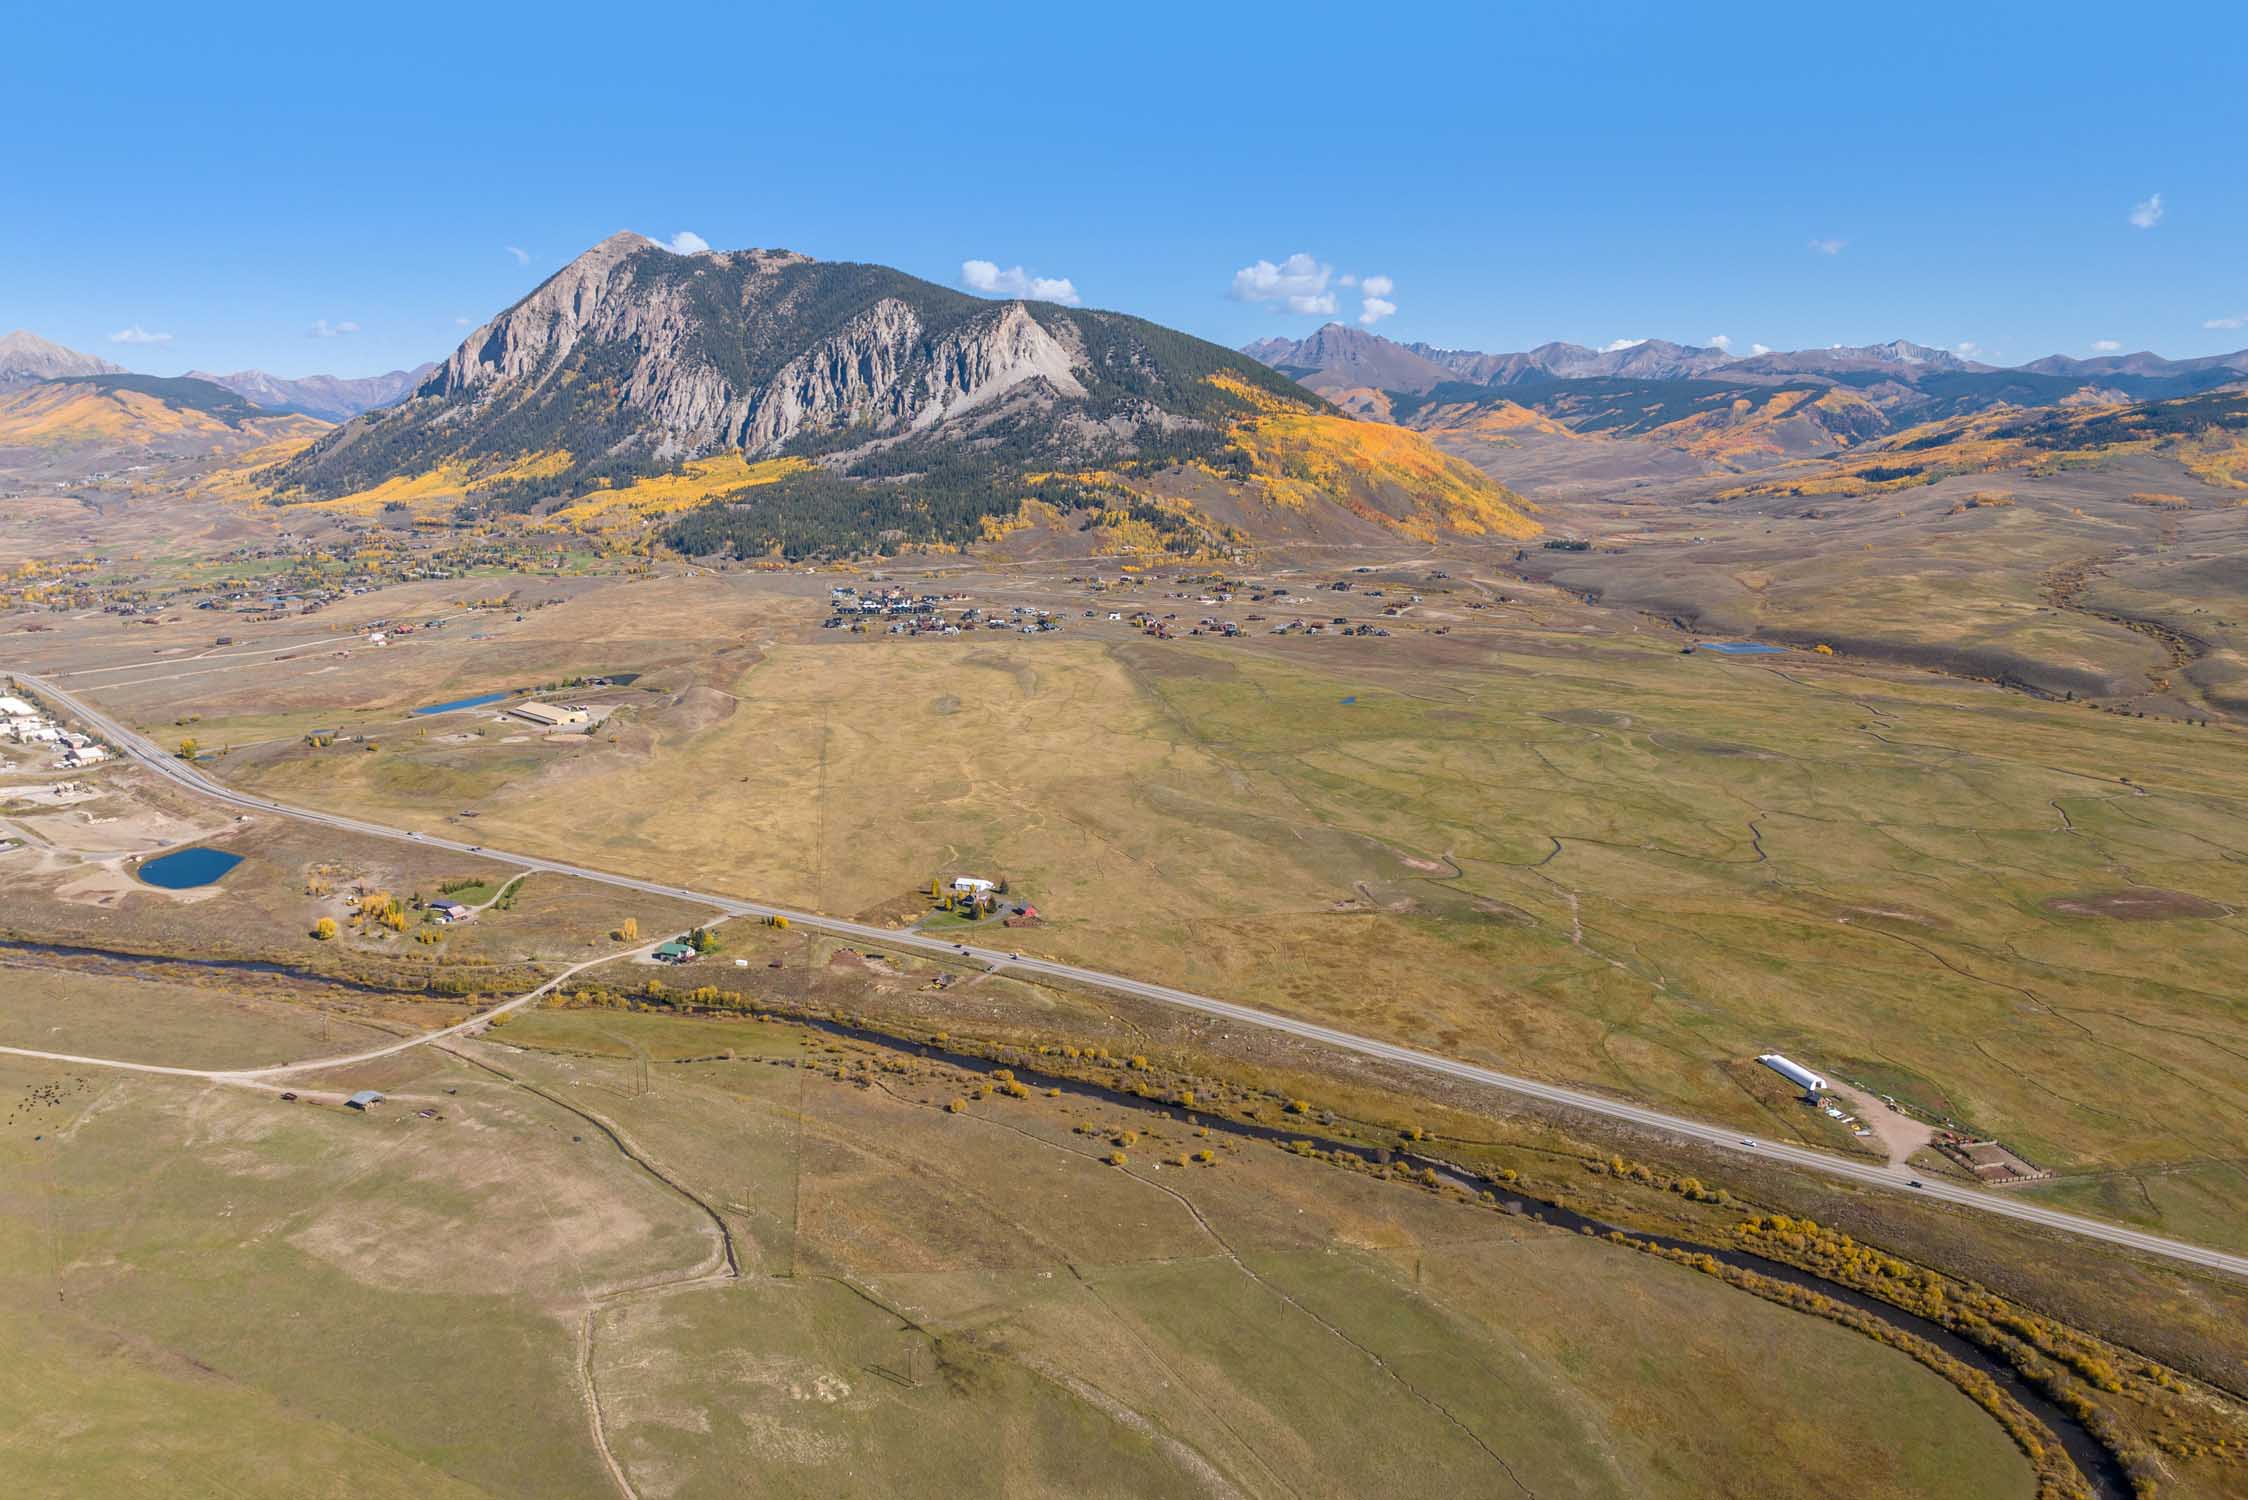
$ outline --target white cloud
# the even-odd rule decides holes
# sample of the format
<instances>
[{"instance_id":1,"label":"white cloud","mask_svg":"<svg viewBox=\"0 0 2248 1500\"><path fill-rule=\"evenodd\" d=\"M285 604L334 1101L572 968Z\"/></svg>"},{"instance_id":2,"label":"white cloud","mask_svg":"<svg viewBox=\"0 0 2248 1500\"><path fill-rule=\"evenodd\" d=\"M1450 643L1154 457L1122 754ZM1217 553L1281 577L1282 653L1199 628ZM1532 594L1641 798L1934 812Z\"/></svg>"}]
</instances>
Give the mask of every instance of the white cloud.
<instances>
[{"instance_id":1,"label":"white cloud","mask_svg":"<svg viewBox=\"0 0 2248 1500\"><path fill-rule=\"evenodd\" d=\"M1392 296L1394 285L1393 279L1385 275L1371 275L1360 277L1348 275L1338 278L1344 286L1356 285L1361 295L1361 308L1358 320L1361 325L1370 327L1397 312L1398 307Z\"/></svg>"},{"instance_id":2,"label":"white cloud","mask_svg":"<svg viewBox=\"0 0 2248 1500\"><path fill-rule=\"evenodd\" d=\"M1329 287L1334 268L1301 251L1278 264L1261 259L1235 273L1228 295L1236 301L1263 303L1301 315L1333 315L1338 301Z\"/></svg>"},{"instance_id":3,"label":"white cloud","mask_svg":"<svg viewBox=\"0 0 2248 1500\"><path fill-rule=\"evenodd\" d=\"M1353 274L1344 274L1337 277L1337 284L1346 288L1356 288L1359 283L1359 278Z\"/></svg>"},{"instance_id":4,"label":"white cloud","mask_svg":"<svg viewBox=\"0 0 2248 1500\"><path fill-rule=\"evenodd\" d=\"M158 345L171 342L174 336L168 332L151 332L137 323L108 335L112 343L140 345Z\"/></svg>"},{"instance_id":5,"label":"white cloud","mask_svg":"<svg viewBox=\"0 0 2248 1500\"><path fill-rule=\"evenodd\" d=\"M1647 338L1618 338L1601 347L1600 352L1604 353L1617 352L1638 346L1647 342Z\"/></svg>"},{"instance_id":6,"label":"white cloud","mask_svg":"<svg viewBox=\"0 0 2248 1500\"><path fill-rule=\"evenodd\" d=\"M2100 339L2092 342L2091 347L2094 352L2101 353L2109 353L2118 352L2122 347L2119 341L2111 339Z\"/></svg>"},{"instance_id":7,"label":"white cloud","mask_svg":"<svg viewBox=\"0 0 2248 1500\"><path fill-rule=\"evenodd\" d=\"M1070 306L1080 305L1080 296L1071 279L1032 276L1021 266L1002 268L992 261L971 259L962 263L960 277L962 284L973 290L987 294L1052 302Z\"/></svg>"},{"instance_id":8,"label":"white cloud","mask_svg":"<svg viewBox=\"0 0 2248 1500\"><path fill-rule=\"evenodd\" d=\"M474 326L473 320L465 316L456 316L453 320L455 326L464 328Z\"/></svg>"},{"instance_id":9,"label":"white cloud","mask_svg":"<svg viewBox=\"0 0 2248 1500\"><path fill-rule=\"evenodd\" d=\"M1730 353L1733 340L1728 335L1722 334L1710 335L1708 342L1709 346L1724 352Z\"/></svg>"},{"instance_id":10,"label":"white cloud","mask_svg":"<svg viewBox=\"0 0 2248 1500\"><path fill-rule=\"evenodd\" d=\"M1772 352L1771 348L1759 342L1753 342L1751 346L1751 356L1760 356Z\"/></svg>"},{"instance_id":11,"label":"white cloud","mask_svg":"<svg viewBox=\"0 0 2248 1500\"><path fill-rule=\"evenodd\" d=\"M1808 243L1808 248L1817 253L1830 256L1839 255L1847 244L1846 240L1839 238L1813 238Z\"/></svg>"},{"instance_id":12,"label":"white cloud","mask_svg":"<svg viewBox=\"0 0 2248 1500\"><path fill-rule=\"evenodd\" d=\"M506 253L513 257L520 266L528 266L531 257L528 251L518 246L509 245L505 247Z\"/></svg>"},{"instance_id":13,"label":"white cloud","mask_svg":"<svg viewBox=\"0 0 2248 1500\"><path fill-rule=\"evenodd\" d=\"M2135 227L2144 230L2153 228L2162 220L2166 211L2162 194L2157 192L2135 205L2128 216L2128 222Z\"/></svg>"},{"instance_id":14,"label":"white cloud","mask_svg":"<svg viewBox=\"0 0 2248 1500\"><path fill-rule=\"evenodd\" d=\"M2233 330L2248 326L2248 314L2241 314L2207 320L2203 325L2205 329L2216 330Z\"/></svg>"},{"instance_id":15,"label":"white cloud","mask_svg":"<svg viewBox=\"0 0 2248 1500\"><path fill-rule=\"evenodd\" d=\"M325 319L318 319L307 331L308 336L325 339L354 334L362 330L355 321L345 320L332 324Z\"/></svg>"},{"instance_id":16,"label":"white cloud","mask_svg":"<svg viewBox=\"0 0 2248 1500\"><path fill-rule=\"evenodd\" d=\"M691 231L680 231L664 244L674 253L685 255L699 254L709 251L711 247L703 237Z\"/></svg>"},{"instance_id":17,"label":"white cloud","mask_svg":"<svg viewBox=\"0 0 2248 1500\"><path fill-rule=\"evenodd\" d=\"M1975 342L1971 341L1962 341L1955 345L1955 352L1963 357L1971 359L1983 352L1981 346Z\"/></svg>"}]
</instances>

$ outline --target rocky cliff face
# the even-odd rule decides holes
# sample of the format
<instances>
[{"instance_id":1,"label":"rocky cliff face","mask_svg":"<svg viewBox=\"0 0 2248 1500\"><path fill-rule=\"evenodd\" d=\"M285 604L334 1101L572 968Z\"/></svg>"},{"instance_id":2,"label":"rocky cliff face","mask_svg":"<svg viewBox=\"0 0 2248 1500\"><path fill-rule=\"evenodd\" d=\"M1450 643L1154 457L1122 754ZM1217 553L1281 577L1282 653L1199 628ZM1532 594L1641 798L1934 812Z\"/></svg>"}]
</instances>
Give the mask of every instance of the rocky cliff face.
<instances>
[{"instance_id":1,"label":"rocky cliff face","mask_svg":"<svg viewBox=\"0 0 2248 1500\"><path fill-rule=\"evenodd\" d=\"M471 336L422 384L400 416L472 439L477 429L547 430L555 408L581 409L590 420L561 421L561 441L599 429L605 448L631 447L660 462L736 448L757 457L848 432L862 445L933 433L1003 411L1091 402L1089 355L1078 321L1111 315L974 299L876 267L827 265L790 252L759 250L678 255L635 235L620 234L602 242Z\"/></svg>"},{"instance_id":2,"label":"rocky cliff face","mask_svg":"<svg viewBox=\"0 0 2248 1500\"><path fill-rule=\"evenodd\" d=\"M1018 512L1027 494L1065 510L1102 510L1193 554L1220 533L1138 495L1082 478L1131 459L1142 474L1198 461L1204 479L1241 460L1228 450L1244 421L1275 411L1323 414L1321 399L1255 360L1128 315L1037 302L984 300L874 265L824 262L774 249L678 254L634 234L606 239L472 334L401 403L357 417L260 478L283 503L357 493L399 476L436 476L474 517L559 514L576 497L714 455L792 459L731 490L717 481L664 532L682 551L797 556L863 551L908 542L971 543Z\"/></svg>"}]
</instances>

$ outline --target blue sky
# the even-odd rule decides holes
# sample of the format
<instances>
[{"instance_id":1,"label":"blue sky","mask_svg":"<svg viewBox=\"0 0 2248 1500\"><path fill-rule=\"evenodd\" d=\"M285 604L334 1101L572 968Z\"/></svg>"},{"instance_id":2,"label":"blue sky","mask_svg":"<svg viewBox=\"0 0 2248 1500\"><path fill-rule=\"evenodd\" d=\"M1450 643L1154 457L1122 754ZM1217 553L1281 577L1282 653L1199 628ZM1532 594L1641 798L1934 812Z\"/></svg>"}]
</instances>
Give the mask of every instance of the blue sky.
<instances>
[{"instance_id":1,"label":"blue sky","mask_svg":"<svg viewBox=\"0 0 2248 1500\"><path fill-rule=\"evenodd\" d=\"M1381 333L1485 350L1648 337L1785 348L1908 337L2008 362L2113 344L2180 356L2248 346L2248 7L2095 5L1240 7L664 7L163 7L128 4L16 7L0 57L0 320L140 369L362 374L436 357L594 240L618 229L886 263L953 286L980 260L993 287L1063 279L1086 304L1135 312L1229 344L1374 313Z\"/></svg>"}]
</instances>

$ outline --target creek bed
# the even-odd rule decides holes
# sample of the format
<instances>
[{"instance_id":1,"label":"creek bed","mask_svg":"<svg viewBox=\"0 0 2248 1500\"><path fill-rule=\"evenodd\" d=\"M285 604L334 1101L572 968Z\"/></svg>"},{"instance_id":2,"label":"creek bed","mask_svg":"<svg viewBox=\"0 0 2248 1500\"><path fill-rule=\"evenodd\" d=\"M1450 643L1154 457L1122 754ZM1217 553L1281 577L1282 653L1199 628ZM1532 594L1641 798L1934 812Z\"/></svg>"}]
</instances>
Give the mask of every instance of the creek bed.
<instances>
[{"instance_id":1,"label":"creek bed","mask_svg":"<svg viewBox=\"0 0 2248 1500\"><path fill-rule=\"evenodd\" d=\"M2084 1476L2097 1500L2126 1500L2132 1485L2119 1460L2084 1424L2033 1386L2010 1364L1940 1324L1875 1297L1794 1266L1741 1250L1610 1224L1575 1211L1520 1194L1469 1169L1420 1153L1325 1137L1315 1132L1207 1115L1125 1091L1018 1064L968 1054L831 1019L773 1011L780 1018L828 1034L905 1051L987 1075L1005 1067L1024 1084L1207 1127L1212 1133L1284 1145L1300 1140L1327 1152L1344 1152L1374 1165L1399 1160L1435 1171L1440 1178L1471 1193L1490 1192L1502 1206L1551 1226L1603 1236L1616 1232L1662 1248L1711 1257L1714 1261L1814 1292L1868 1314L1899 1331L1927 1341L1966 1366L1988 1376L2045 1428Z\"/></svg>"}]
</instances>

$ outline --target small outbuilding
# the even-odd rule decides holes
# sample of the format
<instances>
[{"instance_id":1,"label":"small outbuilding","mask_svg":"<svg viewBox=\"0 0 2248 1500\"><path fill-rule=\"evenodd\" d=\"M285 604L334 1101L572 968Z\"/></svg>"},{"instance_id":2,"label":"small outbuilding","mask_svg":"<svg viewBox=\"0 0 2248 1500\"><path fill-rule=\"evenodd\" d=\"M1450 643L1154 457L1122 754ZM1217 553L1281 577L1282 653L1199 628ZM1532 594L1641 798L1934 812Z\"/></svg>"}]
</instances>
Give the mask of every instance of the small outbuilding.
<instances>
[{"instance_id":1,"label":"small outbuilding","mask_svg":"<svg viewBox=\"0 0 2248 1500\"><path fill-rule=\"evenodd\" d=\"M369 1088L352 1093L345 1101L347 1107L362 1111L368 1110L372 1107L385 1101L385 1095Z\"/></svg>"}]
</instances>

